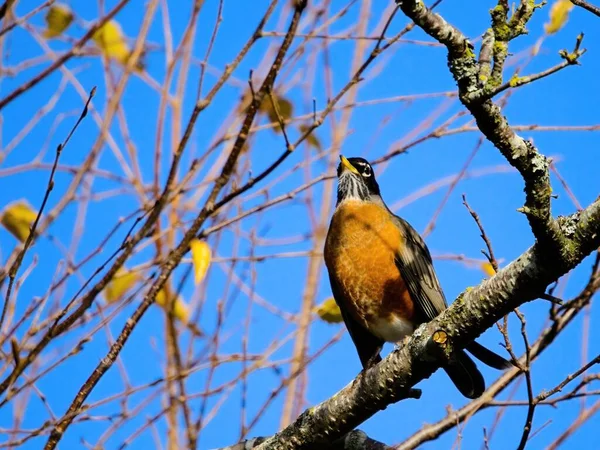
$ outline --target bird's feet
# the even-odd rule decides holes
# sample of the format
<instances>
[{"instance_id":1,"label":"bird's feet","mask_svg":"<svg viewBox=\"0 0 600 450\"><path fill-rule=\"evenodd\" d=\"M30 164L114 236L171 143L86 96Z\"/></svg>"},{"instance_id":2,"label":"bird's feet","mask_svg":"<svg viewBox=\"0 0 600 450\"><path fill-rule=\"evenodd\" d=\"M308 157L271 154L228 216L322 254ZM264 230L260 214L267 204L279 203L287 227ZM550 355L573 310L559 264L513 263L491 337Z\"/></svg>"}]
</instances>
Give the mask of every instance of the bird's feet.
<instances>
[{"instance_id":1,"label":"bird's feet","mask_svg":"<svg viewBox=\"0 0 600 450\"><path fill-rule=\"evenodd\" d=\"M382 360L379 354L380 353L375 353L367 360L362 369L354 380L353 385L360 380L362 380L364 375L366 372L368 370L376 365Z\"/></svg>"},{"instance_id":2,"label":"bird's feet","mask_svg":"<svg viewBox=\"0 0 600 450\"><path fill-rule=\"evenodd\" d=\"M381 357L380 357L379 353L377 353L370 357L365 366L363 369L364 372L377 364L381 361Z\"/></svg>"}]
</instances>

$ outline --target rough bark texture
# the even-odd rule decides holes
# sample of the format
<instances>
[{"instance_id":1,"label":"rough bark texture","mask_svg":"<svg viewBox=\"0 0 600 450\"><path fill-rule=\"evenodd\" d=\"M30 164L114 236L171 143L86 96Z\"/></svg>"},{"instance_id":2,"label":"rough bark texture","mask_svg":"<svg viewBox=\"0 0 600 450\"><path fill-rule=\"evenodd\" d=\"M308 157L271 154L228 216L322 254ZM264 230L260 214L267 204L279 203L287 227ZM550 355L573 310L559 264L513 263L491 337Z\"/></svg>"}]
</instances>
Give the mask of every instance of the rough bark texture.
<instances>
[{"instance_id":1,"label":"rough bark texture","mask_svg":"<svg viewBox=\"0 0 600 450\"><path fill-rule=\"evenodd\" d=\"M553 218L551 212L551 191L548 159L531 143L515 133L490 95L501 81L501 71L508 42L522 33L535 8L532 1L522 1L510 18L508 9L500 3L492 12L492 29L485 35L501 45L494 46L494 69L482 71L482 61L477 61L472 45L462 33L418 0L405 0L400 3L401 10L429 35L447 47L449 69L457 84L460 99L476 120L481 131L498 149L512 166L518 170L524 180L525 204L520 211L526 215L536 241L532 247L490 279L460 295L447 310L434 320L418 328L406 346L395 350L381 363L361 374L350 384L329 399L305 411L290 426L270 437L254 443L258 449L298 449L333 448L331 443L348 433L377 412L400 400L417 396L412 386L431 375L457 349L463 348L513 309L544 294L549 285L578 265L583 259L600 246L600 198L582 211L567 217ZM431 338L437 330L447 333L447 339L442 346ZM482 84L481 73L492 73L488 82ZM363 446L359 448L381 448Z\"/></svg>"},{"instance_id":2,"label":"rough bark texture","mask_svg":"<svg viewBox=\"0 0 600 450\"><path fill-rule=\"evenodd\" d=\"M431 375L440 365L444 355L450 355L454 349L463 347L516 307L539 296L549 284L574 267L594 249L600 245L600 200L596 202L581 213L564 220L571 225L570 247L552 259L545 257L539 243L535 245L492 278L463 294L443 313L436 319L418 328L405 348L395 350L382 362L364 373L331 398L307 410L290 426L262 442L257 448L268 449L326 448L331 441L343 435L389 405L407 397L412 386ZM445 347L436 352L436 346L430 344L432 335L439 330L445 331L448 337Z\"/></svg>"},{"instance_id":3,"label":"rough bark texture","mask_svg":"<svg viewBox=\"0 0 600 450\"><path fill-rule=\"evenodd\" d=\"M343 437L330 444L328 447L331 450L392 450L392 448L380 442L370 438L363 432L359 430L355 430L350 432ZM266 438L253 438L231 446L220 449L221 450L247 450L254 449L266 440Z\"/></svg>"}]
</instances>

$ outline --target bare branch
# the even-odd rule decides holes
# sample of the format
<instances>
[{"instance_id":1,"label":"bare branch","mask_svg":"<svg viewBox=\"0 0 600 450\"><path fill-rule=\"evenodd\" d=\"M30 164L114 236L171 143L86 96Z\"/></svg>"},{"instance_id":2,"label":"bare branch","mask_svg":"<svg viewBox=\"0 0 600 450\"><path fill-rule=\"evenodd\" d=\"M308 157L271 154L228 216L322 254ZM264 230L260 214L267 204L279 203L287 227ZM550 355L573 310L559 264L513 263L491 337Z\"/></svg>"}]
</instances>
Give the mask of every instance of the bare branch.
<instances>
[{"instance_id":1,"label":"bare branch","mask_svg":"<svg viewBox=\"0 0 600 450\"><path fill-rule=\"evenodd\" d=\"M217 198L220 192L230 179L247 138L249 129L267 92L272 88L286 53L290 46L299 23L301 15L307 4L306 0L296 1L294 14L288 29L288 32L262 85L247 111L245 119L229 156L207 199L204 207L178 245L170 254L168 259L163 265L160 273L146 294L142 303L128 321L108 353L81 388L64 416L55 426L45 446L46 450L54 449L73 420L82 410L82 405L95 386L106 372L113 364L136 325L152 303L156 300L156 296L180 261L187 250L191 241L195 237L207 218L214 210Z\"/></svg>"},{"instance_id":2,"label":"bare branch","mask_svg":"<svg viewBox=\"0 0 600 450\"><path fill-rule=\"evenodd\" d=\"M39 83L63 65L79 52L87 42L91 39L95 32L116 15L130 0L122 0L103 17L97 21L90 27L82 38L77 41L73 47L58 58L54 62L41 72L8 94L0 100L0 110L19 96ZM10 3L8 1L4 3Z\"/></svg>"},{"instance_id":3,"label":"bare branch","mask_svg":"<svg viewBox=\"0 0 600 450\"><path fill-rule=\"evenodd\" d=\"M594 5L584 0L571 0L571 1L574 5L579 6L583 8L597 16L600 17L600 7Z\"/></svg>"},{"instance_id":4,"label":"bare branch","mask_svg":"<svg viewBox=\"0 0 600 450\"><path fill-rule=\"evenodd\" d=\"M363 373L355 380L331 398L307 410L291 425L268 439L257 448L263 449L276 448L289 449L326 443L348 432L370 417L390 404L409 397L410 388L423 379L430 376L454 350L462 348L503 316L522 304L534 299L559 277L575 266L595 248L600 245L600 198L581 213L576 213L568 218L574 226L570 247L575 251L571 254L564 252L562 261L549 260L543 256L546 251L539 242L502 270L495 276L461 295L450 307L434 320L416 330L407 345L394 351L381 363ZM431 338L438 330L443 330L449 338L445 346L432 354Z\"/></svg>"},{"instance_id":5,"label":"bare branch","mask_svg":"<svg viewBox=\"0 0 600 450\"><path fill-rule=\"evenodd\" d=\"M332 450L391 450L392 448L383 443L370 438L363 432L359 430L355 430L350 432L343 437L328 445L328 448ZM256 448L266 440L265 438L254 438L237 444L219 449L220 450L248 450Z\"/></svg>"}]
</instances>

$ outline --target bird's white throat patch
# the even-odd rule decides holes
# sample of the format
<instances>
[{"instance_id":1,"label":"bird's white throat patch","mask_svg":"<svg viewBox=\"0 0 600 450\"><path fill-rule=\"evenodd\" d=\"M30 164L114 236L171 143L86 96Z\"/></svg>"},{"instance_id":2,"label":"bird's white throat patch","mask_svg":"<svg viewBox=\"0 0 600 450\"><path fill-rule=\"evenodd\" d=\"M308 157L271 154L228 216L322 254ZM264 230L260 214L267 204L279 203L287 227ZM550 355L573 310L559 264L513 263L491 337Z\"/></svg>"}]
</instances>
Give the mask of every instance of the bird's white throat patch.
<instances>
[{"instance_id":1,"label":"bird's white throat patch","mask_svg":"<svg viewBox=\"0 0 600 450\"><path fill-rule=\"evenodd\" d=\"M344 171L340 176L338 182L338 194L341 198L338 199L342 201L347 200L356 200L363 201L369 198L368 188L360 178L361 177L348 171Z\"/></svg>"}]
</instances>

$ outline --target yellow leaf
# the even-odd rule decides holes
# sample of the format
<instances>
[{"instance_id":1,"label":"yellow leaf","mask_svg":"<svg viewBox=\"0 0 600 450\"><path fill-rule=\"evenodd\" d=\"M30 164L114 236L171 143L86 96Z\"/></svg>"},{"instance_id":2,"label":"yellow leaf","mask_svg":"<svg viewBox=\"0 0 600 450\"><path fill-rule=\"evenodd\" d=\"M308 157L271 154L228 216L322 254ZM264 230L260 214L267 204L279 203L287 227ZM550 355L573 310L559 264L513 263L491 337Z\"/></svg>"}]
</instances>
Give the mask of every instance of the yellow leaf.
<instances>
[{"instance_id":1,"label":"yellow leaf","mask_svg":"<svg viewBox=\"0 0 600 450\"><path fill-rule=\"evenodd\" d=\"M490 277L495 275L496 273L491 263L487 262L485 262L481 264L481 268L486 275L490 276Z\"/></svg>"},{"instance_id":2,"label":"yellow leaf","mask_svg":"<svg viewBox=\"0 0 600 450\"><path fill-rule=\"evenodd\" d=\"M73 22L74 16L72 12L68 6L60 3L56 3L49 8L45 18L47 28L44 32L44 37L48 39L60 36L70 25Z\"/></svg>"},{"instance_id":3,"label":"yellow leaf","mask_svg":"<svg viewBox=\"0 0 600 450\"><path fill-rule=\"evenodd\" d=\"M104 292L105 301L110 304L121 300L140 278L140 274L136 272L128 271L129 270L119 269L111 281L107 285Z\"/></svg>"},{"instance_id":4,"label":"yellow leaf","mask_svg":"<svg viewBox=\"0 0 600 450\"><path fill-rule=\"evenodd\" d=\"M546 34L553 34L557 32L565 25L568 20L569 13L574 6L570 0L556 0L553 4L550 10L549 15L549 22L545 23L544 27Z\"/></svg>"},{"instance_id":5,"label":"yellow leaf","mask_svg":"<svg viewBox=\"0 0 600 450\"><path fill-rule=\"evenodd\" d=\"M175 318L186 324L188 323L189 317L189 311L186 303L182 299L181 297L177 297L175 301L173 308L173 313ZM156 303L167 312L167 295L165 289L161 289L156 296Z\"/></svg>"},{"instance_id":6,"label":"yellow leaf","mask_svg":"<svg viewBox=\"0 0 600 450\"><path fill-rule=\"evenodd\" d=\"M315 308L316 314L324 321L328 323L339 323L343 320L340 309L337 304L333 298L328 298L323 302Z\"/></svg>"},{"instance_id":7,"label":"yellow leaf","mask_svg":"<svg viewBox=\"0 0 600 450\"><path fill-rule=\"evenodd\" d=\"M196 336L202 336L203 334L197 326L190 322L190 314L188 305L182 298L180 295L175 300L173 307L173 316L182 323ZM166 313L167 311L167 291L163 288L157 293L156 302Z\"/></svg>"},{"instance_id":8,"label":"yellow leaf","mask_svg":"<svg viewBox=\"0 0 600 450\"><path fill-rule=\"evenodd\" d=\"M25 242L29 235L31 227L37 216L37 214L26 200L20 200L7 206L3 212L0 221L7 230L21 242Z\"/></svg>"},{"instance_id":9,"label":"yellow leaf","mask_svg":"<svg viewBox=\"0 0 600 450\"><path fill-rule=\"evenodd\" d=\"M167 296L164 289L160 289L156 296L156 303L160 306L164 308L166 307L167 300Z\"/></svg>"},{"instance_id":10,"label":"yellow leaf","mask_svg":"<svg viewBox=\"0 0 600 450\"><path fill-rule=\"evenodd\" d=\"M126 65L132 53L122 32L121 26L118 22L111 20L106 23L93 34L92 38L99 50L107 57L115 60L124 65ZM139 60L134 68L139 71L143 70L143 63Z\"/></svg>"},{"instance_id":11,"label":"yellow leaf","mask_svg":"<svg viewBox=\"0 0 600 450\"><path fill-rule=\"evenodd\" d=\"M121 27L119 23L113 20L109 20L102 27L95 31L92 38L99 49L107 56L122 62L122 61L126 61L130 51L123 35Z\"/></svg>"},{"instance_id":12,"label":"yellow leaf","mask_svg":"<svg viewBox=\"0 0 600 450\"><path fill-rule=\"evenodd\" d=\"M205 277L211 261L211 249L207 243L198 239L195 239L190 242L190 247L194 269L194 274L195 284L198 285Z\"/></svg>"}]
</instances>

